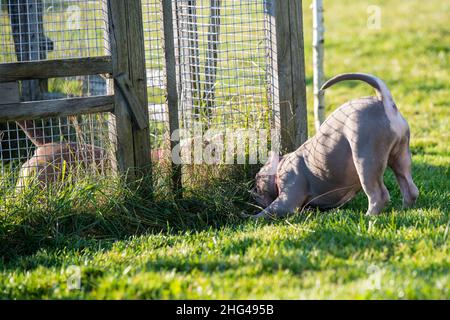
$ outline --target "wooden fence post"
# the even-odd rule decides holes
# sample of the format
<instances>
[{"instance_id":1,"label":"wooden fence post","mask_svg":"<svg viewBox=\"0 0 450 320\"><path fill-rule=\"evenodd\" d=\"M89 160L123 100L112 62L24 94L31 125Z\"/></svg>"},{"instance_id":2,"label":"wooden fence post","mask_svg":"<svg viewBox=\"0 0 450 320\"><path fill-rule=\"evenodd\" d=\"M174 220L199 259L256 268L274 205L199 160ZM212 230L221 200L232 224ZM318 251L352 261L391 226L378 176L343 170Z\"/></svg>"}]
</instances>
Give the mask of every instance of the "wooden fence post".
<instances>
[{"instance_id":1,"label":"wooden fence post","mask_svg":"<svg viewBox=\"0 0 450 320\"><path fill-rule=\"evenodd\" d=\"M116 155L117 164L119 171L124 172L129 168L134 168L134 156L132 132L132 126L131 117L127 109L126 100L119 92L118 86L114 82L115 101L114 116L110 118L112 122L110 130L115 131L110 135L115 137ZM128 67L127 59L128 53L128 44L126 32L125 1L115 0L108 0L109 29L111 54L113 62L113 76L127 71ZM129 172L128 180L134 179L134 172Z\"/></svg>"},{"instance_id":2,"label":"wooden fence post","mask_svg":"<svg viewBox=\"0 0 450 320\"><path fill-rule=\"evenodd\" d=\"M150 153L150 144L149 119L148 100L146 70L144 35L142 5L141 0L127 0L127 28L129 48L128 56L129 66L129 78L137 99L140 103L138 107L142 110L141 115L144 115L145 128L141 128L133 127L133 135L135 159L135 165L141 174L150 174L150 168L151 162Z\"/></svg>"},{"instance_id":3,"label":"wooden fence post","mask_svg":"<svg viewBox=\"0 0 450 320\"><path fill-rule=\"evenodd\" d=\"M119 169L123 172L128 170L128 180L134 180L138 172L149 171L151 162L150 157L150 140L148 125L149 121L148 114L144 46L141 0L108 0L108 6L111 52L113 64L113 69L115 100L114 121L114 127L117 143L117 160Z\"/></svg>"},{"instance_id":4,"label":"wooden fence post","mask_svg":"<svg viewBox=\"0 0 450 320\"><path fill-rule=\"evenodd\" d=\"M306 92L304 50L303 27L302 4L302 0L271 0L272 2L276 37L274 45L276 54L274 71L278 73L274 76L278 80L274 87L278 90L279 103L280 113L280 118L281 150L284 152L292 152L307 140L307 117Z\"/></svg>"},{"instance_id":5,"label":"wooden fence post","mask_svg":"<svg viewBox=\"0 0 450 320\"><path fill-rule=\"evenodd\" d=\"M169 114L169 127L171 139L171 152L179 142L171 138L181 138L180 135L173 134L179 130L178 97L175 52L172 7L172 0L162 0L163 19L164 39L164 46L167 92L167 102ZM176 164L172 160L172 176L173 190L180 192L182 185L181 181L182 177L181 165Z\"/></svg>"}]
</instances>

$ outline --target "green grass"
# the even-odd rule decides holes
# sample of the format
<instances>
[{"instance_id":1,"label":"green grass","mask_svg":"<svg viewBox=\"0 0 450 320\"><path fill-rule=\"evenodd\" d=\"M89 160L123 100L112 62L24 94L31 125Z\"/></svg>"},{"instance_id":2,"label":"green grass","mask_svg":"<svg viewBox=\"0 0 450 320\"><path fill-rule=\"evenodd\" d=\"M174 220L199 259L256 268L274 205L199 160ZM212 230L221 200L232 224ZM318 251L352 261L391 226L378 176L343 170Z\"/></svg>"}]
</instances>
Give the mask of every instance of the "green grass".
<instances>
[{"instance_id":1,"label":"green grass","mask_svg":"<svg viewBox=\"0 0 450 320\"><path fill-rule=\"evenodd\" d=\"M87 241L81 244L77 242L56 250L43 250L30 257L24 257L5 270L1 281L2 293L5 297L49 298L106 298L110 299L135 298L167 299L190 298L220 299L241 298L285 298L289 299L308 298L432 298L441 299L449 296L448 270L449 266L447 245L448 221L437 209L397 214L368 220L357 213L336 212L325 215L316 213L301 216L289 222L284 221L271 224L245 224L199 232L189 231L172 234L163 233L132 238L125 241L111 242ZM66 286L70 266L80 266L83 290L70 292ZM373 279L380 275L380 288Z\"/></svg>"},{"instance_id":2,"label":"green grass","mask_svg":"<svg viewBox=\"0 0 450 320\"><path fill-rule=\"evenodd\" d=\"M307 211L283 221L256 223L238 219L240 211L254 211L247 192L255 168L238 168L228 174L214 168L200 168L195 176L201 183L186 189L183 201L164 196L168 181L160 179L153 198L149 198L147 180L138 185L138 192L112 181L83 182L62 195L51 195L45 200L33 202L19 201L1 216L0 233L0 298L128 298L297 298L450 299L449 199L450 163L449 134L449 57L450 29L447 25L449 6L445 1L431 0L425 4L420 0L376 1L341 0L327 2L326 15L327 38L326 45L326 72L328 77L341 72L356 71L376 74L387 82L401 111L411 125L414 168L413 176L421 192L416 208L409 210L402 210L400 193L391 172L386 172L385 181L391 195L391 204L380 217L364 217L367 201L363 193L343 208L326 212ZM349 99L372 93L367 86L350 83L337 86L327 92L328 112ZM311 19L308 4L305 0L305 40L307 51L308 102L311 106ZM381 30L366 29L367 5L381 5L383 18ZM79 267L81 274L81 290L68 290L67 281L74 271L73 266ZM310 134L314 132L310 117Z\"/></svg>"}]
</instances>

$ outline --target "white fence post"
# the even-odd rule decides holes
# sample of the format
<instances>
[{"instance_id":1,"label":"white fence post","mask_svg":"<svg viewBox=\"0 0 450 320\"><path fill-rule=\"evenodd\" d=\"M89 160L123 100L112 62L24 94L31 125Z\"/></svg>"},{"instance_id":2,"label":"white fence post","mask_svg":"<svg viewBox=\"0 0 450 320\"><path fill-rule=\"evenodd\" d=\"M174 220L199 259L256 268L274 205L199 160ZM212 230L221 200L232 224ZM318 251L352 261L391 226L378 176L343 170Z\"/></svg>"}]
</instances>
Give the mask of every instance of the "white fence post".
<instances>
[{"instance_id":1,"label":"white fence post","mask_svg":"<svg viewBox=\"0 0 450 320\"><path fill-rule=\"evenodd\" d=\"M313 82L314 98L314 118L316 131L318 130L325 119L325 100L323 92L319 92L324 80L324 31L323 0L313 0L313 58L314 78Z\"/></svg>"}]
</instances>

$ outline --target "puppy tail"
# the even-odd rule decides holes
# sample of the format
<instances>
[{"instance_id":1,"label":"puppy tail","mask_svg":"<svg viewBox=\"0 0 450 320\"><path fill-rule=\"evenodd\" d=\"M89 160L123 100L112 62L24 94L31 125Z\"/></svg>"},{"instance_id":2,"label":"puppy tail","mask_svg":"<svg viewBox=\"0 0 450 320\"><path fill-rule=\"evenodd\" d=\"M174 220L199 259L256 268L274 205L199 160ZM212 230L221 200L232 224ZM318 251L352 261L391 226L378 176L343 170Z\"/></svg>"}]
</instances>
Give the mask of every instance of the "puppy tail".
<instances>
[{"instance_id":1,"label":"puppy tail","mask_svg":"<svg viewBox=\"0 0 450 320\"><path fill-rule=\"evenodd\" d=\"M322 91L340 82L344 81L357 80L362 81L368 84L374 88L379 98L383 103L386 113L389 117L397 115L398 110L390 91L382 80L375 76L370 74L360 73L344 73L336 76L324 83L320 90Z\"/></svg>"}]
</instances>

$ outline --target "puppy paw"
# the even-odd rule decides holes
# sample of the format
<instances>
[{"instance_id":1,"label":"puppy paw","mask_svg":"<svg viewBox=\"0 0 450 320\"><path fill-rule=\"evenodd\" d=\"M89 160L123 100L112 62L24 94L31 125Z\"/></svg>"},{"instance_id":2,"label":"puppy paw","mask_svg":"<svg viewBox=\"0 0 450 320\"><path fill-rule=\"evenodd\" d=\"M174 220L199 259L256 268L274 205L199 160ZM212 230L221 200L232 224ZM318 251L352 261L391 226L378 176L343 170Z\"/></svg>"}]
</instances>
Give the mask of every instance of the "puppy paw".
<instances>
[{"instance_id":1,"label":"puppy paw","mask_svg":"<svg viewBox=\"0 0 450 320\"><path fill-rule=\"evenodd\" d=\"M240 215L241 218L245 219L260 220L267 219L267 216L263 213L265 212L260 213L256 215L251 215L244 212L241 212Z\"/></svg>"}]
</instances>

